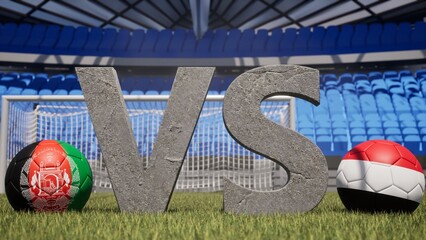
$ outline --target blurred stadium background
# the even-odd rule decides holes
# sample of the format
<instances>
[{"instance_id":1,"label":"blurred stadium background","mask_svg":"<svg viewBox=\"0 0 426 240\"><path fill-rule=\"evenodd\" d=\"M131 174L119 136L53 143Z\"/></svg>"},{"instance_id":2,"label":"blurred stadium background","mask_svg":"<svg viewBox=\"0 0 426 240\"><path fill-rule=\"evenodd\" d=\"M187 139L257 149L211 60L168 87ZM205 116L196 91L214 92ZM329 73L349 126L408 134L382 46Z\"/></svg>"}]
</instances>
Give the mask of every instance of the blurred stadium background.
<instances>
[{"instance_id":1,"label":"blurred stadium background","mask_svg":"<svg viewBox=\"0 0 426 240\"><path fill-rule=\"evenodd\" d=\"M302 100L296 100L295 107L287 101L267 101L262 106L262 110L271 120L288 127L295 121L294 128L319 146L327 158L330 173L329 188L335 189L335 173L340 160L346 151L362 141L373 139L388 139L402 144L411 150L426 167L426 1L402 0L354 0L350 1L256 0L223 1L217 0L183 0L59 1L37 0L11 1L0 1L0 96L41 96L51 95L54 101L10 101L1 120L8 128L0 134L7 137L2 155L8 161L22 148L34 140L55 139L67 141L82 150L91 162L94 170L95 191L111 188L102 160L102 156L84 103L65 100L83 95L74 70L74 66L114 66L117 71L124 94L131 96L146 96L145 101L129 101L127 105L141 155L147 164L177 67L182 66L216 66L216 72L209 90L209 96L222 95L235 77L251 68L272 64L298 64L320 69L321 105L316 107ZM230 138L223 126L220 100L206 102L176 188L180 190L201 191L220 191L222 177L227 176L245 187L261 190L275 189L284 185L287 177L285 171L270 161L244 150Z\"/></svg>"}]
</instances>

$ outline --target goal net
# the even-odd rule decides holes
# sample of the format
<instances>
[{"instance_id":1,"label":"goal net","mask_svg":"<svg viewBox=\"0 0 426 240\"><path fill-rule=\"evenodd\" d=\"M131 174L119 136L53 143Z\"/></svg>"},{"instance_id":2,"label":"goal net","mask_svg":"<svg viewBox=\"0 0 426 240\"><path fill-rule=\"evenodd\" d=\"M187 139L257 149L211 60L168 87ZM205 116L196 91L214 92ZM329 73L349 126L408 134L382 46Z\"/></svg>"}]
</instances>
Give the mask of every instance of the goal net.
<instances>
[{"instance_id":1,"label":"goal net","mask_svg":"<svg viewBox=\"0 0 426 240\"><path fill-rule=\"evenodd\" d=\"M271 190L279 188L285 185L287 181L287 173L275 163L247 150L234 141L225 128L222 115L223 96L208 96L200 116L176 185L176 190L191 191L217 191L222 189L222 180L224 176L244 187L255 190ZM87 157L92 168L95 190L111 189L111 185L86 105L82 96L4 96L2 115L2 128L7 128L6 132L2 129L2 146L6 150L2 157L8 163L23 148L33 142L48 139L65 141L75 146ZM163 116L168 96L125 96L126 103L135 138L144 166L148 165L153 147ZM291 109L295 107L290 97L276 97L262 102L261 109L267 118L285 127L294 127L294 118Z\"/></svg>"}]
</instances>

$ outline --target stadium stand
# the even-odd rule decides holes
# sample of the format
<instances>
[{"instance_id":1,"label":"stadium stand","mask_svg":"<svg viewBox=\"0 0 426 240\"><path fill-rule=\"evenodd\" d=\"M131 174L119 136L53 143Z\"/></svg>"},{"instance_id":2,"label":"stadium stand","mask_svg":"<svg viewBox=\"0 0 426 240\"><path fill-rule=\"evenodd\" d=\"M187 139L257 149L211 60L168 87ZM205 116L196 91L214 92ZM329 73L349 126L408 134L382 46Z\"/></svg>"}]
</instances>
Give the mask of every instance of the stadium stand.
<instances>
[{"instance_id":1,"label":"stadium stand","mask_svg":"<svg viewBox=\"0 0 426 240\"><path fill-rule=\"evenodd\" d=\"M316 107L303 100L297 99L297 130L302 134L316 143L327 156L339 156L345 154L347 150L359 143L371 139L387 139L401 143L410 149L415 155L425 155L423 143L426 137L426 69L413 72L407 70L378 72L333 74L329 73L321 75L320 105ZM82 95L79 83L75 74L57 74L49 76L44 73L29 73L6 72L0 74L0 95ZM166 77L144 77L124 76L121 80L123 94L140 95L150 95L169 94L174 79ZM214 77L208 94L224 94L234 76Z\"/></svg>"},{"instance_id":2,"label":"stadium stand","mask_svg":"<svg viewBox=\"0 0 426 240\"><path fill-rule=\"evenodd\" d=\"M426 49L426 22L416 22L413 27L408 23L403 22L399 24L391 23L380 24L378 23L349 25L322 27L287 28L284 32L280 29L274 29L270 31L247 29L242 32L238 29L224 30L226 29L209 30L198 42L192 30L174 30L166 29L161 31L152 29L131 31L124 29L101 28L95 27L91 28L84 26L77 27L34 24L22 23L23 24L7 23L0 26L0 51L7 52L23 52L30 53L93 56L138 57L237 57L286 56L325 54L359 53L421 49Z\"/></svg>"}]
</instances>

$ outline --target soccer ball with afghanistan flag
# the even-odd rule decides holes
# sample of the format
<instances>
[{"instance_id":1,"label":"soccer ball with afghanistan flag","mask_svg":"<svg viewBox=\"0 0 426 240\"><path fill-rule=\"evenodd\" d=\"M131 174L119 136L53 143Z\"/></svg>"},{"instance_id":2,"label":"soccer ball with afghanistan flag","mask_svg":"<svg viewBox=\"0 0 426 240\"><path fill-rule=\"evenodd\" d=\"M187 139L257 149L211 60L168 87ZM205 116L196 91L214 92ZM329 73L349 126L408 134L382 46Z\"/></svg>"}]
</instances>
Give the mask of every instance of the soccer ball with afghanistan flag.
<instances>
[{"instance_id":1,"label":"soccer ball with afghanistan flag","mask_svg":"<svg viewBox=\"0 0 426 240\"><path fill-rule=\"evenodd\" d=\"M73 146L64 142L52 140L43 140L29 145L24 148L13 158L8 167L5 179L5 185L7 197L14 210L52 211L81 210L84 206L89 198L92 190L92 174L89 163L83 154Z\"/></svg>"}]
</instances>

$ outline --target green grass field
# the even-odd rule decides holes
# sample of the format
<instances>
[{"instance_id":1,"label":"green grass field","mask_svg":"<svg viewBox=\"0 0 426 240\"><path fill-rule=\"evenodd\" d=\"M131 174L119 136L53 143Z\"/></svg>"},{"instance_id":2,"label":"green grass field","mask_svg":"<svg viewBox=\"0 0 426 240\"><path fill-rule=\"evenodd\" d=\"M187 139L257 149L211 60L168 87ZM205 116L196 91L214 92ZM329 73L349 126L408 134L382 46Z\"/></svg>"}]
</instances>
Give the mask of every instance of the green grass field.
<instances>
[{"instance_id":1,"label":"green grass field","mask_svg":"<svg viewBox=\"0 0 426 240\"><path fill-rule=\"evenodd\" d=\"M140 214L120 213L112 193L93 194L82 212L50 213L38 213L16 212L10 206L5 195L0 195L0 239L426 239L426 207L424 201L413 214L370 214L346 211L339 198L337 193L327 193L320 205L311 212L304 214L281 214L262 216L252 216L227 214L222 211L222 195L218 193L175 193L167 212L163 214Z\"/></svg>"}]
</instances>

